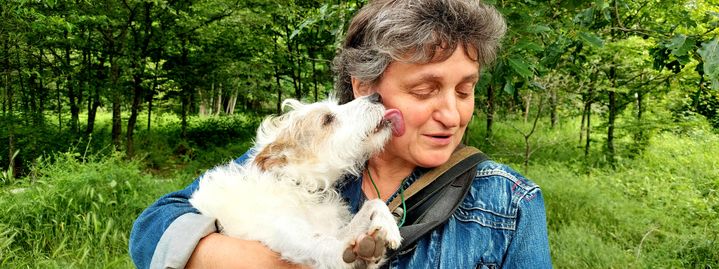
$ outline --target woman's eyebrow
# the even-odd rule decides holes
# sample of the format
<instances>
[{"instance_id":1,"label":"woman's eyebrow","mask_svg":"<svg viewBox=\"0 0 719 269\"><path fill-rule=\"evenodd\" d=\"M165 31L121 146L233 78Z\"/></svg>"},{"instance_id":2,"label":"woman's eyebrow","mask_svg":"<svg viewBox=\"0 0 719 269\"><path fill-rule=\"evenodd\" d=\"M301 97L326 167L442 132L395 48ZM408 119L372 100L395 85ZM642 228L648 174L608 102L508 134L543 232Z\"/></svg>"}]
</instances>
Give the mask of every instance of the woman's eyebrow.
<instances>
[{"instance_id":1,"label":"woman's eyebrow","mask_svg":"<svg viewBox=\"0 0 719 269\"><path fill-rule=\"evenodd\" d=\"M418 78L414 78L402 84L404 87L409 88L426 83L438 83L442 81L442 77L431 73L427 73L429 74L424 74L419 76ZM464 77L460 80L460 83L473 82L477 82L479 79L479 74L472 74Z\"/></svg>"},{"instance_id":2,"label":"woman's eyebrow","mask_svg":"<svg viewBox=\"0 0 719 269\"><path fill-rule=\"evenodd\" d=\"M417 86L424 84L431 83L439 83L441 80L440 76L438 76L434 74L428 73L430 74L424 74L420 75L417 77L411 77L410 79L403 81L400 82L400 86L407 89L416 87Z\"/></svg>"},{"instance_id":3,"label":"woman's eyebrow","mask_svg":"<svg viewBox=\"0 0 719 269\"><path fill-rule=\"evenodd\" d=\"M462 82L475 82L479 81L479 75L477 72L476 74L468 75L464 77L461 81Z\"/></svg>"}]
</instances>

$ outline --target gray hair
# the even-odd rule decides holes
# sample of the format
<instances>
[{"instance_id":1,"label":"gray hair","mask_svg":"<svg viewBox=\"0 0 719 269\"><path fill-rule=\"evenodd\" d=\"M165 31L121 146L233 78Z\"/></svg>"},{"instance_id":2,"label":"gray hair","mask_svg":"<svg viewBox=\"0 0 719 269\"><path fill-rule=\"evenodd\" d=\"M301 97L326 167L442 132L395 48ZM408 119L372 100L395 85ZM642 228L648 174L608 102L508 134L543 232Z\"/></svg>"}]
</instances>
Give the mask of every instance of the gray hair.
<instances>
[{"instance_id":1,"label":"gray hair","mask_svg":"<svg viewBox=\"0 0 719 269\"><path fill-rule=\"evenodd\" d=\"M341 104L354 100L351 80L353 76L362 83L374 84L379 81L383 72L392 61L398 61L414 63L427 63L433 61L442 61L448 58L460 44L464 47L468 56L483 66L488 65L495 59L500 40L506 31L506 24L500 13L494 8L475 0L372 0L354 16L349 26L346 37L333 62L333 69L336 75L335 94Z\"/></svg>"}]
</instances>

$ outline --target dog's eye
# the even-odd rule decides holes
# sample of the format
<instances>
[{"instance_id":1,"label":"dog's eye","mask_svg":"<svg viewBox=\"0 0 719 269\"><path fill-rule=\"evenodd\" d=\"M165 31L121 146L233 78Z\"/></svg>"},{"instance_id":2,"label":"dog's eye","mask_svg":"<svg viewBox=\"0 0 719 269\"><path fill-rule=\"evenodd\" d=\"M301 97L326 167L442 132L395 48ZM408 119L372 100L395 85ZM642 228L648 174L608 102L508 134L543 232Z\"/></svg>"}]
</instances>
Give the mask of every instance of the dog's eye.
<instances>
[{"instance_id":1,"label":"dog's eye","mask_svg":"<svg viewBox=\"0 0 719 269\"><path fill-rule=\"evenodd\" d=\"M322 125L323 127L328 125L334 122L335 118L334 114L328 113L326 115L325 113L322 119Z\"/></svg>"}]
</instances>

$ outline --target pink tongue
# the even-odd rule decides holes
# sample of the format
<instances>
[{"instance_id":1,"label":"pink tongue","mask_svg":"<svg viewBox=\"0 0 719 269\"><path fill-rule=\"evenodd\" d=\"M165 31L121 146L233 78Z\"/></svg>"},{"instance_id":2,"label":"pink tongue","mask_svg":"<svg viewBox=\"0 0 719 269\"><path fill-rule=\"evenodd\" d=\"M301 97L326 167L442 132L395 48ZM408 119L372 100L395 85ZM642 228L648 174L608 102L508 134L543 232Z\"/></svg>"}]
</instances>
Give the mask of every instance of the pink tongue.
<instances>
[{"instance_id":1,"label":"pink tongue","mask_svg":"<svg viewBox=\"0 0 719 269\"><path fill-rule=\"evenodd\" d=\"M392 126L392 134L396 137L401 136L404 134L405 130L404 122L402 113L397 109L389 109L385 111L384 119L388 120L391 122Z\"/></svg>"}]
</instances>

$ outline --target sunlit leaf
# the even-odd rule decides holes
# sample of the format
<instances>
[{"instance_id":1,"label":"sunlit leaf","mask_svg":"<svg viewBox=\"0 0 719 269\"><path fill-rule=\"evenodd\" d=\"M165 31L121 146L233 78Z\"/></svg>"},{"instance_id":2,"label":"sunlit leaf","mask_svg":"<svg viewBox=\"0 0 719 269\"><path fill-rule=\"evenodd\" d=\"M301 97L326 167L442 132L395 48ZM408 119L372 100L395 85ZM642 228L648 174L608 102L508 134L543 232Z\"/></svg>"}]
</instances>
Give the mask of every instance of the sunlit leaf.
<instances>
[{"instance_id":1,"label":"sunlit leaf","mask_svg":"<svg viewBox=\"0 0 719 269\"><path fill-rule=\"evenodd\" d=\"M701 47L698 51L702 58L704 70L704 75L711 81L712 85L712 89L719 90L719 38L714 38L711 42L702 43Z\"/></svg>"},{"instance_id":2,"label":"sunlit leaf","mask_svg":"<svg viewBox=\"0 0 719 269\"><path fill-rule=\"evenodd\" d=\"M513 83L509 82L506 82L503 88L503 91L510 95L513 95L515 90Z\"/></svg>"},{"instance_id":3,"label":"sunlit leaf","mask_svg":"<svg viewBox=\"0 0 719 269\"><path fill-rule=\"evenodd\" d=\"M528 28L527 31L531 33L542 33L552 31L552 30L549 26L543 25L533 25Z\"/></svg>"},{"instance_id":4,"label":"sunlit leaf","mask_svg":"<svg viewBox=\"0 0 719 269\"><path fill-rule=\"evenodd\" d=\"M582 40L588 43L593 46L601 48L604 44L603 40L598 36L592 33L586 32L582 32L578 34Z\"/></svg>"},{"instance_id":5,"label":"sunlit leaf","mask_svg":"<svg viewBox=\"0 0 719 269\"><path fill-rule=\"evenodd\" d=\"M517 74L526 79L533 76L533 71L532 71L530 66L523 60L525 59L517 58L511 58L507 60L509 61L508 62L511 67Z\"/></svg>"}]
</instances>

